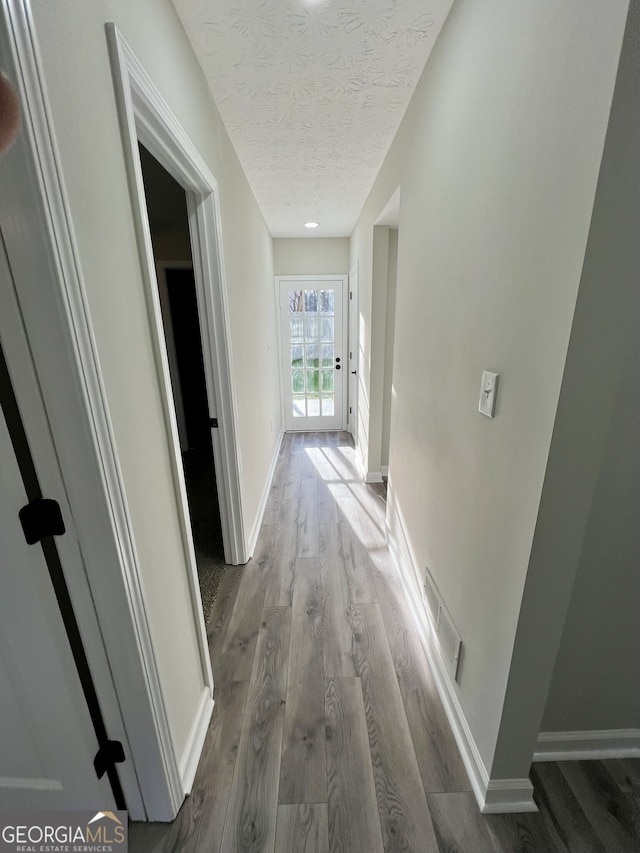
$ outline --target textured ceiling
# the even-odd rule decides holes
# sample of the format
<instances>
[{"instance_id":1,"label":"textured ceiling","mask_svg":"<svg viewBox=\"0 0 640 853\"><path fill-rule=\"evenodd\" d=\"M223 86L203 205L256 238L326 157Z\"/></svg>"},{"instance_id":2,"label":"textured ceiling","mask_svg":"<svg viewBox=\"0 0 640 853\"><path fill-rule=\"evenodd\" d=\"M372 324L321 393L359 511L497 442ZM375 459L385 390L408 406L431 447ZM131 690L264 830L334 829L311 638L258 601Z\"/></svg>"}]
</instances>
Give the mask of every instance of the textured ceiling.
<instances>
[{"instance_id":1,"label":"textured ceiling","mask_svg":"<svg viewBox=\"0 0 640 853\"><path fill-rule=\"evenodd\" d=\"M400 122L453 0L173 0L207 79L218 108L273 236L280 237L349 236ZM304 221L315 220L321 224L313 233L303 227Z\"/></svg>"}]
</instances>

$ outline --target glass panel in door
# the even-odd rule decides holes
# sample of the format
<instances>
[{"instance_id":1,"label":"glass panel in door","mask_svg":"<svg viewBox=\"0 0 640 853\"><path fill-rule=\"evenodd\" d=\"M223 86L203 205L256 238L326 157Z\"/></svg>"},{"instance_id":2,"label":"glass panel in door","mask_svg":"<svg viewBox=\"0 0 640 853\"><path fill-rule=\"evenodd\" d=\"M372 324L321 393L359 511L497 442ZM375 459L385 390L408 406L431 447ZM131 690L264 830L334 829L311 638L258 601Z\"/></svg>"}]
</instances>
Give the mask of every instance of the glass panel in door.
<instances>
[{"instance_id":1,"label":"glass panel in door","mask_svg":"<svg viewBox=\"0 0 640 853\"><path fill-rule=\"evenodd\" d=\"M342 371L342 280L319 280L280 281L280 296L284 344L286 428L296 430L341 429L343 408L342 397L343 386Z\"/></svg>"}]
</instances>

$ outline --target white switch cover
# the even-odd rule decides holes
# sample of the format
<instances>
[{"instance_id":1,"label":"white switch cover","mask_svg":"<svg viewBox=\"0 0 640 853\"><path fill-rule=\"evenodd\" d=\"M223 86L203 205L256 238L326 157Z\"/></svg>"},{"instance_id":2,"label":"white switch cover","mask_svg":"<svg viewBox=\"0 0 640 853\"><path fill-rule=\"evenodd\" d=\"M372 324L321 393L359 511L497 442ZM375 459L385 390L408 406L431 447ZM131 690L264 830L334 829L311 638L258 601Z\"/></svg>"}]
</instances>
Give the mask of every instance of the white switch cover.
<instances>
[{"instance_id":1,"label":"white switch cover","mask_svg":"<svg viewBox=\"0 0 640 853\"><path fill-rule=\"evenodd\" d=\"M485 370L482 375L482 380L479 404L479 411L489 417L494 417L497 390L499 375Z\"/></svg>"}]
</instances>

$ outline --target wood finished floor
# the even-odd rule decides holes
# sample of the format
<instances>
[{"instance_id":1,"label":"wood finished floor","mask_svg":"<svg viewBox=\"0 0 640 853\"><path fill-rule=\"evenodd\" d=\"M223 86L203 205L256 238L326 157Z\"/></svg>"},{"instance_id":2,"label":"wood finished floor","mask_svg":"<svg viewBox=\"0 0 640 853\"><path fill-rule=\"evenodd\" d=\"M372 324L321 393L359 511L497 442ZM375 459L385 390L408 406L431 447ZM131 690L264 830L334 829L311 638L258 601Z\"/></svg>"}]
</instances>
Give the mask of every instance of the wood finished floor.
<instances>
[{"instance_id":1,"label":"wood finished floor","mask_svg":"<svg viewBox=\"0 0 640 853\"><path fill-rule=\"evenodd\" d=\"M254 559L245 566L227 570L208 626L216 704L193 790L173 824L131 824L130 850L136 853L385 853L638 853L640 849L640 760L535 764L532 773L539 814L484 816L480 815L384 540L384 487L366 485L359 476L349 435L340 432L285 435Z\"/></svg>"}]
</instances>

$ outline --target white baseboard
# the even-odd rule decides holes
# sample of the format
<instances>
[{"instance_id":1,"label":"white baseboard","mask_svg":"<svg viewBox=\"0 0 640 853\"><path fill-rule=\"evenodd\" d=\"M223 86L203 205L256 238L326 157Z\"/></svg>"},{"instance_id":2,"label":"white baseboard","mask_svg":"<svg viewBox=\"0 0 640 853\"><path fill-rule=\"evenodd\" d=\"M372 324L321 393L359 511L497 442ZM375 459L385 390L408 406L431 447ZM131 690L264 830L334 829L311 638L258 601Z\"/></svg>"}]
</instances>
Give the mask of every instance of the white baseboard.
<instances>
[{"instance_id":1,"label":"white baseboard","mask_svg":"<svg viewBox=\"0 0 640 853\"><path fill-rule=\"evenodd\" d=\"M489 780L483 803L478 799L478 803L483 814L520 813L527 812L537 812L538 808L533 799L534 787L528 778L510 779Z\"/></svg>"},{"instance_id":2,"label":"white baseboard","mask_svg":"<svg viewBox=\"0 0 640 853\"><path fill-rule=\"evenodd\" d=\"M579 731L565 732L541 732L538 736L536 750L532 760L537 762L621 758L640 758L640 729L619 729L613 730Z\"/></svg>"},{"instance_id":3,"label":"white baseboard","mask_svg":"<svg viewBox=\"0 0 640 853\"><path fill-rule=\"evenodd\" d=\"M383 483L383 478L381 472L367 472L364 478L366 483L374 484L375 483Z\"/></svg>"},{"instance_id":4,"label":"white baseboard","mask_svg":"<svg viewBox=\"0 0 640 853\"><path fill-rule=\"evenodd\" d=\"M401 511L390 489L387 517L387 537L390 553L397 567L402 585L415 621L421 641L430 664L436 685L480 810L484 813L532 812L539 811L533 799L533 787L529 779L509 779L491 780L467 721L454 687L431 635L431 630L416 581L422 574L411 543Z\"/></svg>"},{"instance_id":5,"label":"white baseboard","mask_svg":"<svg viewBox=\"0 0 640 853\"><path fill-rule=\"evenodd\" d=\"M267 503L282 443L285 432L284 428L281 428L275 446L274 454L271 461L259 507L257 512L256 517L247 545L247 559L250 559L254 554Z\"/></svg>"},{"instance_id":6,"label":"white baseboard","mask_svg":"<svg viewBox=\"0 0 640 853\"><path fill-rule=\"evenodd\" d=\"M185 796L190 794L206 736L214 706L214 701L208 687L203 692L198 710L194 718L187 742L180 761L179 770Z\"/></svg>"},{"instance_id":7,"label":"white baseboard","mask_svg":"<svg viewBox=\"0 0 640 853\"><path fill-rule=\"evenodd\" d=\"M388 465L381 465L380 472L383 477L388 477Z\"/></svg>"}]
</instances>

